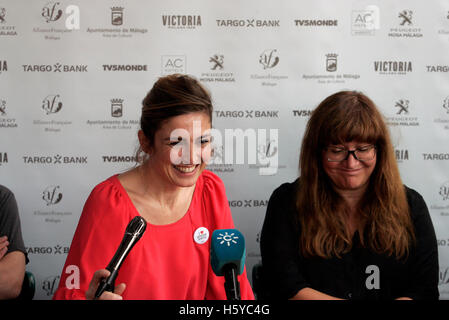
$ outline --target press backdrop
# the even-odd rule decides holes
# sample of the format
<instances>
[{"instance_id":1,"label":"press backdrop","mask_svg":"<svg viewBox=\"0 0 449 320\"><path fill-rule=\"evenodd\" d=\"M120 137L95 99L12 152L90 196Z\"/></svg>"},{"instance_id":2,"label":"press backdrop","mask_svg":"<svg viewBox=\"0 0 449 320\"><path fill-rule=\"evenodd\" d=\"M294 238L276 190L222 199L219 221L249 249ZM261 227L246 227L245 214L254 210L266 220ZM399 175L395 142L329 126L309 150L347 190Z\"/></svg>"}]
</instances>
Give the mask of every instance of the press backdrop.
<instances>
[{"instance_id":1,"label":"press backdrop","mask_svg":"<svg viewBox=\"0 0 449 320\"><path fill-rule=\"evenodd\" d=\"M50 299L54 293L84 202L94 186L114 174L133 168L141 101L158 77L176 72L194 75L212 92L214 104L214 127L223 132L238 133L237 128L255 141L246 145L244 163L225 163L226 144L218 148L211 168L225 183L235 225L244 233L247 243L247 267L251 278L251 267L260 261L259 238L267 203L272 191L282 183L295 180L298 175L298 156L305 125L311 112L326 96L343 89L360 90L373 99L385 116L392 133L397 159L404 183L420 192L426 201L435 227L439 245L441 298L449 299L449 1L410 1L283 1L203 1L199 0L131 1L50 1L0 0L0 182L15 192L19 207L23 234L30 261L27 267L36 277L36 299Z\"/></svg>"}]
</instances>

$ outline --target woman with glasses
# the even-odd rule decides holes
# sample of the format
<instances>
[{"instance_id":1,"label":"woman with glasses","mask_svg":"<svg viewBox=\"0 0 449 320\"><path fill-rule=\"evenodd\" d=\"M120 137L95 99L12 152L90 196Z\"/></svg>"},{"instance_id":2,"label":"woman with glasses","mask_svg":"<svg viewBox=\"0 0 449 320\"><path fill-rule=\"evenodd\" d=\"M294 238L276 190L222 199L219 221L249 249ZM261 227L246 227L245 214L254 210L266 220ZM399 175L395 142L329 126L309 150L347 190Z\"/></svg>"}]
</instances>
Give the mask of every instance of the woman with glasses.
<instances>
[{"instance_id":1,"label":"woman with glasses","mask_svg":"<svg viewBox=\"0 0 449 320\"><path fill-rule=\"evenodd\" d=\"M261 248L264 283L268 297L286 299L439 299L438 282L439 272L436 236L427 207L421 195L414 190L403 185L401 180L388 130L379 111L371 100L360 92L342 91L328 97L313 111L304 135L300 157L300 177L292 183L285 183L273 192L269 202L261 236Z\"/></svg>"}]
</instances>

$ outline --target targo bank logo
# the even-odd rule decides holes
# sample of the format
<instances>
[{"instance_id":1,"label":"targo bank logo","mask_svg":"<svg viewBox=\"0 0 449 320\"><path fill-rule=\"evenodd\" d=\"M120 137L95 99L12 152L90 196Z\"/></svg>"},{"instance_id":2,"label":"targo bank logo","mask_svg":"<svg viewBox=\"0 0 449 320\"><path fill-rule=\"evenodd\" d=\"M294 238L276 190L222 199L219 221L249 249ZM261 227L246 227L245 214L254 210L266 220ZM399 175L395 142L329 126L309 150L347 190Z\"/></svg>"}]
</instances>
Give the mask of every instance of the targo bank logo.
<instances>
[{"instance_id":1,"label":"targo bank logo","mask_svg":"<svg viewBox=\"0 0 449 320\"><path fill-rule=\"evenodd\" d=\"M24 73L25 72L58 72L62 73L62 72L66 73L77 72L87 72L87 65L72 65L62 64L58 62L58 63L51 65L22 65Z\"/></svg>"}]
</instances>

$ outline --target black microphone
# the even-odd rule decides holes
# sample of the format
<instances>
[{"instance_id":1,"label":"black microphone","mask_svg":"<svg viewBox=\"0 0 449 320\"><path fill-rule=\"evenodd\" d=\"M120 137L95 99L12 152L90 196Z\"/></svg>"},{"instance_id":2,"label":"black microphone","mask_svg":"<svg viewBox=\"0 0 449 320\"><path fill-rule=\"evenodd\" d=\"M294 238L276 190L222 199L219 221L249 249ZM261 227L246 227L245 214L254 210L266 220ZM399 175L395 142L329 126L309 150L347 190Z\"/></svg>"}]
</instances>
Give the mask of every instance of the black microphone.
<instances>
[{"instance_id":1,"label":"black microphone","mask_svg":"<svg viewBox=\"0 0 449 320\"><path fill-rule=\"evenodd\" d=\"M129 223L127 227L123 238L115 254L106 268L111 273L107 278L103 279L97 289L95 295L95 299L98 299L104 291L113 292L115 287L115 280L118 274L118 271L126 257L132 248L137 242L141 237L145 231L146 227L146 221L140 216L135 216Z\"/></svg>"}]
</instances>

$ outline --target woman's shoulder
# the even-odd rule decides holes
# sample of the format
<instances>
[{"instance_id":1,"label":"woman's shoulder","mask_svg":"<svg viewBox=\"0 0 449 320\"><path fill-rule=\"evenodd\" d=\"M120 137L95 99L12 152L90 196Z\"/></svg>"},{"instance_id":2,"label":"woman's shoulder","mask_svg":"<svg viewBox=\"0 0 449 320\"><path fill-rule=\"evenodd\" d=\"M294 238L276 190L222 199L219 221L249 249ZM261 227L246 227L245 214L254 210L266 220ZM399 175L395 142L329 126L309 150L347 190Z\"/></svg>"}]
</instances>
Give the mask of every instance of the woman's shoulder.
<instances>
[{"instance_id":1,"label":"woman's shoulder","mask_svg":"<svg viewBox=\"0 0 449 320\"><path fill-rule=\"evenodd\" d=\"M295 195L299 187L299 178L292 182L287 182L283 183L274 190L271 195L270 200L285 201L290 201L295 198Z\"/></svg>"},{"instance_id":2,"label":"woman's shoulder","mask_svg":"<svg viewBox=\"0 0 449 320\"><path fill-rule=\"evenodd\" d=\"M211 191L215 191L219 190L224 191L225 187L223 182L219 176L218 176L214 173L208 170L204 170L201 175L199 181L203 184L203 188L206 190Z\"/></svg>"},{"instance_id":3,"label":"woman's shoulder","mask_svg":"<svg viewBox=\"0 0 449 320\"><path fill-rule=\"evenodd\" d=\"M410 210L410 213L413 220L420 216L429 214L427 206L423 197L419 192L414 189L404 185L405 191L406 191L406 195Z\"/></svg>"},{"instance_id":4,"label":"woman's shoulder","mask_svg":"<svg viewBox=\"0 0 449 320\"><path fill-rule=\"evenodd\" d=\"M117 205L117 203L122 201L124 196L124 190L120 183L118 178L118 174L116 174L99 183L93 188L91 192L87 201L93 202L96 205L100 206L105 204L106 202L112 205Z\"/></svg>"},{"instance_id":5,"label":"woman's shoulder","mask_svg":"<svg viewBox=\"0 0 449 320\"><path fill-rule=\"evenodd\" d=\"M118 179L118 175L114 175L99 183L93 188L84 205L83 209L82 220L89 222L86 224L102 221L101 223L107 223L104 221L117 221L121 216L121 219L127 219L127 214L130 210L130 206L125 192ZM114 219L110 218L114 217Z\"/></svg>"},{"instance_id":6,"label":"woman's shoulder","mask_svg":"<svg viewBox=\"0 0 449 320\"><path fill-rule=\"evenodd\" d=\"M118 184L119 182L118 178L118 174L114 174L116 175L111 176L95 185L91 193L100 194L108 193L113 192L119 192Z\"/></svg>"}]
</instances>

